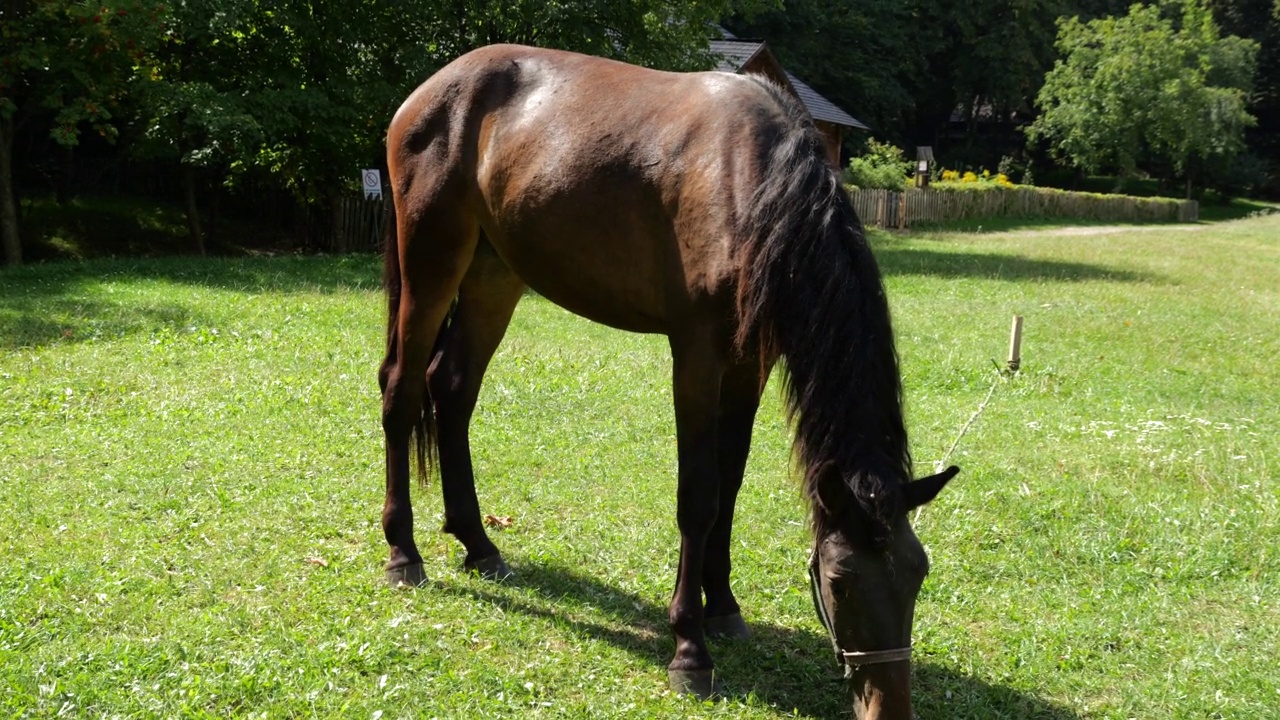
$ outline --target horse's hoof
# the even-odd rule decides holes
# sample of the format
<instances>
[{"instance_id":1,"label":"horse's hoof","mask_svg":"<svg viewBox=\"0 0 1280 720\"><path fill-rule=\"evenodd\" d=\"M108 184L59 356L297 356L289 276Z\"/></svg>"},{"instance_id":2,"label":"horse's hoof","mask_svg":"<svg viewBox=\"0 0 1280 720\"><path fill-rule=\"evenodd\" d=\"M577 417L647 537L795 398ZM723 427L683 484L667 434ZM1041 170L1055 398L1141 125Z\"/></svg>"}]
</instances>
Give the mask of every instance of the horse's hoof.
<instances>
[{"instance_id":1,"label":"horse's hoof","mask_svg":"<svg viewBox=\"0 0 1280 720\"><path fill-rule=\"evenodd\" d=\"M751 633L740 612L729 615L704 618L704 632L710 637L735 640L749 638Z\"/></svg>"},{"instance_id":2,"label":"horse's hoof","mask_svg":"<svg viewBox=\"0 0 1280 720\"><path fill-rule=\"evenodd\" d=\"M398 567L385 569L386 582L393 588L405 586L410 587L416 587L425 583L426 579L423 566L421 562Z\"/></svg>"},{"instance_id":3,"label":"horse's hoof","mask_svg":"<svg viewBox=\"0 0 1280 720\"><path fill-rule=\"evenodd\" d=\"M463 568L468 572L475 572L483 579L501 581L511 578L514 574L499 553L488 557L473 561L466 561Z\"/></svg>"},{"instance_id":4,"label":"horse's hoof","mask_svg":"<svg viewBox=\"0 0 1280 720\"><path fill-rule=\"evenodd\" d=\"M723 688L721 682L715 676L715 670L680 670L668 669L669 683L672 690L678 694L691 695L702 701L715 699L723 695Z\"/></svg>"}]
</instances>

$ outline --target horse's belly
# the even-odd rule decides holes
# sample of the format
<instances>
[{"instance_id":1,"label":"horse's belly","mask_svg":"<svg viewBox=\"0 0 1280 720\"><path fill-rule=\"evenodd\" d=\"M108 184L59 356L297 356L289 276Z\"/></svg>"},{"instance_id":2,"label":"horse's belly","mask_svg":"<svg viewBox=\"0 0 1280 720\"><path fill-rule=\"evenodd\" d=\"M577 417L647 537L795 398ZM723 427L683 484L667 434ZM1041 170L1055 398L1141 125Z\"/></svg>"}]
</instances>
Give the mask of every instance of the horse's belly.
<instances>
[{"instance_id":1,"label":"horse's belly","mask_svg":"<svg viewBox=\"0 0 1280 720\"><path fill-rule=\"evenodd\" d=\"M491 238L495 248L511 268L530 288L554 303L580 316L622 330L647 333L668 333L670 328L669 313L671 291L667 274L660 271L654 258L648 257L634 244L625 244L597 235L600 239L596 243L550 242L507 242Z\"/></svg>"}]
</instances>

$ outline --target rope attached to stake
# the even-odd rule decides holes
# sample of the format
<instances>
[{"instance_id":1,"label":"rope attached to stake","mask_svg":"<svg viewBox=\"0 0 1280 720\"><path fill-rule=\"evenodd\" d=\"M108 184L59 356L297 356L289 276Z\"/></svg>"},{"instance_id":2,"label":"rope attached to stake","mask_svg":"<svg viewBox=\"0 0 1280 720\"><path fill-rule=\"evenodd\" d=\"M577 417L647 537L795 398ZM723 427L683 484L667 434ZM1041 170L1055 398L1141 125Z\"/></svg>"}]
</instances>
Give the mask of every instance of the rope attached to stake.
<instances>
[{"instance_id":1,"label":"rope attached to stake","mask_svg":"<svg viewBox=\"0 0 1280 720\"><path fill-rule=\"evenodd\" d=\"M994 381L986 396L975 411L961 428L956 438L940 460L935 462L934 472L938 473L948 466L949 461L958 444L985 409L991 399L1003 376L1012 376L1017 374L1020 368L1020 351L1023 323L1023 317L1019 315L1014 315L1011 329L1009 353L1005 368L1001 372L1002 377ZM923 506L919 506L913 522L918 522Z\"/></svg>"},{"instance_id":2,"label":"rope attached to stake","mask_svg":"<svg viewBox=\"0 0 1280 720\"><path fill-rule=\"evenodd\" d=\"M986 407L999 383L998 378L992 385L984 399L962 428L952 444L941 459L935 463L935 473L939 473L947 467L949 459L961 440Z\"/></svg>"}]
</instances>

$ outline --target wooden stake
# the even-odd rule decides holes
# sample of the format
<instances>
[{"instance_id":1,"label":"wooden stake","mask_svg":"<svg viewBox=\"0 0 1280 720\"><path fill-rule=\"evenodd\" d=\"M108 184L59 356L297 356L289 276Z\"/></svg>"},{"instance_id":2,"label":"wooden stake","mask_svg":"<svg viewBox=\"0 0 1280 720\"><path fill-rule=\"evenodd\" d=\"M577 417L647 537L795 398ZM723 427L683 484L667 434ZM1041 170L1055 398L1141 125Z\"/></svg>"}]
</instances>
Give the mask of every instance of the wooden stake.
<instances>
[{"instance_id":1,"label":"wooden stake","mask_svg":"<svg viewBox=\"0 0 1280 720\"><path fill-rule=\"evenodd\" d=\"M1020 367L1020 349L1022 334L1023 318L1019 315L1013 315L1011 332L1009 354L1007 362L1007 367L1010 372L1016 373Z\"/></svg>"}]
</instances>

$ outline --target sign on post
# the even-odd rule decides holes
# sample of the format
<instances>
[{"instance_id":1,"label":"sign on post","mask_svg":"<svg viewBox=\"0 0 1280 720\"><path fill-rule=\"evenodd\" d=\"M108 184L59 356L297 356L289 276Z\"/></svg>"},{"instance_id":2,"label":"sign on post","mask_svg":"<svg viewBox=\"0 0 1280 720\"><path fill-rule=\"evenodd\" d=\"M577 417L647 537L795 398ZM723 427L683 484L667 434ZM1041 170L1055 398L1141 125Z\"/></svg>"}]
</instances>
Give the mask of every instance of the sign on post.
<instances>
[{"instance_id":1,"label":"sign on post","mask_svg":"<svg viewBox=\"0 0 1280 720\"><path fill-rule=\"evenodd\" d=\"M376 169L366 169L362 171L362 181L364 196L367 199L380 199L382 194L382 187L381 183L380 170Z\"/></svg>"}]
</instances>

